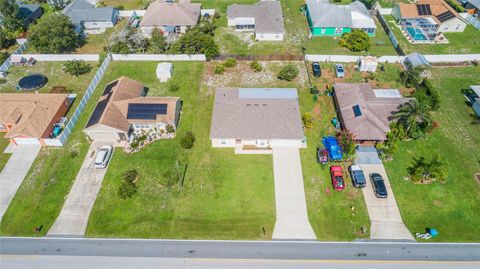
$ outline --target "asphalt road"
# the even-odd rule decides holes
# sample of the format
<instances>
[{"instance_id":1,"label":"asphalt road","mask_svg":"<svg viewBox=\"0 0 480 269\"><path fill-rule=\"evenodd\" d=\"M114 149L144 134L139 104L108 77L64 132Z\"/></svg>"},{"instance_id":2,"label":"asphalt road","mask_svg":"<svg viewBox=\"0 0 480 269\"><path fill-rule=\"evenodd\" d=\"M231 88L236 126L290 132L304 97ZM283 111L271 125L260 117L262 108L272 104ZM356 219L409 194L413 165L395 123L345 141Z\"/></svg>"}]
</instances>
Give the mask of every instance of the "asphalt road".
<instances>
[{"instance_id":1,"label":"asphalt road","mask_svg":"<svg viewBox=\"0 0 480 269\"><path fill-rule=\"evenodd\" d=\"M161 258L200 259L235 259L248 260L252 259L271 260L349 260L408 261L480 261L480 244L476 243L465 244L447 243L383 242L331 242L309 241L203 241L181 240L148 240L126 239L46 238L23 238L1 237L0 242L0 255L7 256L15 255L34 256L67 256Z\"/></svg>"}]
</instances>

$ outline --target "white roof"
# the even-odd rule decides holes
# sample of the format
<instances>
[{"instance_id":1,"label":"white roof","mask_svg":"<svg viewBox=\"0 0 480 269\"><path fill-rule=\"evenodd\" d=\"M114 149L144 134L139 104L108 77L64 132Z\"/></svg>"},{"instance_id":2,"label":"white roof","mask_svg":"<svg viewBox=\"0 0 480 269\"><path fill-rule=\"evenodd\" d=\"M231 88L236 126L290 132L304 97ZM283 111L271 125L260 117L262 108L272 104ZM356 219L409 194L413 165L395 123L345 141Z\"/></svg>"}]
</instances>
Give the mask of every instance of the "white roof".
<instances>
[{"instance_id":1,"label":"white roof","mask_svg":"<svg viewBox=\"0 0 480 269\"><path fill-rule=\"evenodd\" d=\"M373 89L374 93L377 98L402 98L402 96L399 90L397 89Z\"/></svg>"},{"instance_id":2,"label":"white roof","mask_svg":"<svg viewBox=\"0 0 480 269\"><path fill-rule=\"evenodd\" d=\"M358 11L354 10L353 9L351 13L352 21L352 27L361 29L364 28L371 28L376 29L376 25L373 19L369 16Z\"/></svg>"}]
</instances>

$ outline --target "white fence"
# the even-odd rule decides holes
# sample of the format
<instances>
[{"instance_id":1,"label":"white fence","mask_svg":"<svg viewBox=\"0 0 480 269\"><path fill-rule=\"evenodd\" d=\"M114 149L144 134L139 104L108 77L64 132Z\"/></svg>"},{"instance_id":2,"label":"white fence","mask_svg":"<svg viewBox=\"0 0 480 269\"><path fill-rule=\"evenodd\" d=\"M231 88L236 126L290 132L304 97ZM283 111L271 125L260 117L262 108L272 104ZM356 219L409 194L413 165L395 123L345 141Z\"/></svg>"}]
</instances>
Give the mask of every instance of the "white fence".
<instances>
[{"instance_id":1,"label":"white fence","mask_svg":"<svg viewBox=\"0 0 480 269\"><path fill-rule=\"evenodd\" d=\"M26 40L11 54L20 54L24 52L27 49L28 45L28 41ZM0 71L1 71L5 72L9 70L9 69L12 65L11 61L10 60L10 56L0 67Z\"/></svg>"},{"instance_id":2,"label":"white fence","mask_svg":"<svg viewBox=\"0 0 480 269\"><path fill-rule=\"evenodd\" d=\"M186 54L124 54L126 55L120 54L112 54L113 60L124 61L206 61L206 56L202 54L194 54L190 55Z\"/></svg>"},{"instance_id":3,"label":"white fence","mask_svg":"<svg viewBox=\"0 0 480 269\"><path fill-rule=\"evenodd\" d=\"M480 30L480 21L478 19L467 13L461 13L460 15L466 20L473 26L479 30Z\"/></svg>"},{"instance_id":4,"label":"white fence","mask_svg":"<svg viewBox=\"0 0 480 269\"><path fill-rule=\"evenodd\" d=\"M392 13L392 8L378 8L378 12L379 10L380 14L385 15L391 15Z\"/></svg>"},{"instance_id":5,"label":"white fence","mask_svg":"<svg viewBox=\"0 0 480 269\"><path fill-rule=\"evenodd\" d=\"M143 17L146 11L147 10L120 10L119 12L119 16L121 17L125 17L129 18L134 12L138 15L142 17Z\"/></svg>"},{"instance_id":6,"label":"white fence","mask_svg":"<svg viewBox=\"0 0 480 269\"><path fill-rule=\"evenodd\" d=\"M112 59L110 56L107 56L98 70L90 84L87 89L84 95L70 120L58 139L61 145L65 144L66 141L76 124L80 116L88 102L91 96L101 80L108 66ZM52 145L56 146L55 145L52 141Z\"/></svg>"},{"instance_id":7,"label":"white fence","mask_svg":"<svg viewBox=\"0 0 480 269\"><path fill-rule=\"evenodd\" d=\"M427 60L431 63L459 63L473 61L480 61L480 54L450 54L446 55L424 55Z\"/></svg>"},{"instance_id":8,"label":"white fence","mask_svg":"<svg viewBox=\"0 0 480 269\"><path fill-rule=\"evenodd\" d=\"M40 61L48 62L51 61L66 61L75 60L94 61L98 61L99 59L99 55L97 54L22 54L23 57L28 58L33 57L35 60Z\"/></svg>"},{"instance_id":9,"label":"white fence","mask_svg":"<svg viewBox=\"0 0 480 269\"><path fill-rule=\"evenodd\" d=\"M308 61L328 62L346 62L344 63L353 62L357 62L359 58L359 56L341 55L316 55L308 54L306 55L305 56L305 60Z\"/></svg>"}]
</instances>

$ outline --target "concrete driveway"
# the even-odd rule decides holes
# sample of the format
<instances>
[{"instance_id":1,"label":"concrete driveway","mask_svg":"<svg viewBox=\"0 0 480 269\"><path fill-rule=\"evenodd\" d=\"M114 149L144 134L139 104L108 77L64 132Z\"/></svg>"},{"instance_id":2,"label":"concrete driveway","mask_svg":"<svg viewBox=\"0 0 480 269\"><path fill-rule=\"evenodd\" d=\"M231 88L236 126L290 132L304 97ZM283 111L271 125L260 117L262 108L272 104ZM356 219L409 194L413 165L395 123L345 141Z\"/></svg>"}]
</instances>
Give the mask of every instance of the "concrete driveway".
<instances>
[{"instance_id":1,"label":"concrete driveway","mask_svg":"<svg viewBox=\"0 0 480 269\"><path fill-rule=\"evenodd\" d=\"M64 236L83 237L85 233L90 213L92 209L97 196L102 185L103 179L106 173L107 169L96 169L94 166L94 161L97 149L104 145L114 145L110 142L92 142L86 157L71 189L67 197L63 207L58 217L53 225L48 232L46 236Z\"/></svg>"},{"instance_id":2,"label":"concrete driveway","mask_svg":"<svg viewBox=\"0 0 480 269\"><path fill-rule=\"evenodd\" d=\"M361 167L367 179L367 186L362 189L367 207L368 213L371 221L370 236L371 239L385 239L392 240L390 239L405 240L414 240L412 235L403 223L394 195L385 170L383 164L360 164ZM387 187L388 197L384 199L377 198L374 193L372 185L368 176L372 173L379 173L384 178L386 187Z\"/></svg>"},{"instance_id":3,"label":"concrete driveway","mask_svg":"<svg viewBox=\"0 0 480 269\"><path fill-rule=\"evenodd\" d=\"M309 222L305 196L299 148L279 148L273 148L273 160L275 188L276 212L276 222L272 238L275 239L316 239L315 234Z\"/></svg>"},{"instance_id":4,"label":"concrete driveway","mask_svg":"<svg viewBox=\"0 0 480 269\"><path fill-rule=\"evenodd\" d=\"M40 146L34 145L22 145L20 146L15 146L11 147L12 153L7 163L0 174L0 220L2 219L4 214L9 206L18 189L29 171L41 148Z\"/></svg>"}]
</instances>

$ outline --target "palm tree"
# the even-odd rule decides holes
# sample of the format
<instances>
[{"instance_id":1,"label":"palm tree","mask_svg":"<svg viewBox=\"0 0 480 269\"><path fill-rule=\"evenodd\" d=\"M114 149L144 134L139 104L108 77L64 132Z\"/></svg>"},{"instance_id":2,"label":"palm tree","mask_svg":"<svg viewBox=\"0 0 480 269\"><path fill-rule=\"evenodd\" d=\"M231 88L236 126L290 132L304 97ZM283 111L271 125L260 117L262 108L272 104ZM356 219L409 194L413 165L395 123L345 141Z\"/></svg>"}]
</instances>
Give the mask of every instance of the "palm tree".
<instances>
[{"instance_id":1,"label":"palm tree","mask_svg":"<svg viewBox=\"0 0 480 269\"><path fill-rule=\"evenodd\" d=\"M411 137L415 133L418 131L425 132L431 126L432 122L430 114L427 108L423 105L419 103L416 99L412 99L412 100L404 104L399 107L398 111L394 112L391 118L396 120L400 126L404 128L406 134Z\"/></svg>"}]
</instances>

